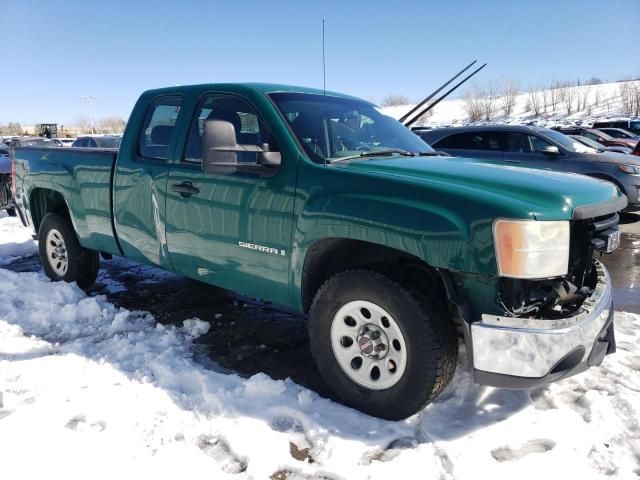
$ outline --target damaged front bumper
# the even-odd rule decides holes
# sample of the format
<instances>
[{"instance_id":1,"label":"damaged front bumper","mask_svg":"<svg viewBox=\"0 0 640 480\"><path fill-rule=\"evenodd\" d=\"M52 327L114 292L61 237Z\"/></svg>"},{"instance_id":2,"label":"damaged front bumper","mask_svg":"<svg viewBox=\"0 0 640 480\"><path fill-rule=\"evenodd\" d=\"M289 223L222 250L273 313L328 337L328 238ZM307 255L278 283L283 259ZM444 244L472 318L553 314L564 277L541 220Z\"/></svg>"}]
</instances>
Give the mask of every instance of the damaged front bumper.
<instances>
[{"instance_id":1,"label":"damaged front bumper","mask_svg":"<svg viewBox=\"0 0 640 480\"><path fill-rule=\"evenodd\" d=\"M595 262L598 279L594 291L584 302L578 314L571 317L551 320L508 317L483 314L482 321L471 324L471 332L474 378L476 383L504 388L525 389L534 387L579 373L590 367L601 363L605 355L615 351L612 290L609 274L601 262Z\"/></svg>"}]
</instances>

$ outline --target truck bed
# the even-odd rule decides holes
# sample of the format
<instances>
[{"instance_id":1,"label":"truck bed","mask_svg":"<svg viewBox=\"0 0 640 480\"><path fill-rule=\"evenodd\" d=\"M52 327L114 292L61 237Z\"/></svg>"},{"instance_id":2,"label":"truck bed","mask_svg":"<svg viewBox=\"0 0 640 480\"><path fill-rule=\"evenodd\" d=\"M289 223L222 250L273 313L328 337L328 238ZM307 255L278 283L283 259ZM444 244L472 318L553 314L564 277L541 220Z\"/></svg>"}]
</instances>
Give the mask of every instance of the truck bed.
<instances>
[{"instance_id":1,"label":"truck bed","mask_svg":"<svg viewBox=\"0 0 640 480\"><path fill-rule=\"evenodd\" d=\"M83 247L94 250L117 254L119 250L114 233L113 224L111 188L113 177L113 171L118 149L49 148L31 147L23 147L15 149L16 171L19 176L29 173L23 177L25 193L30 203L36 200L38 189L50 189L61 193L68 206L72 206L69 210L80 242ZM21 166L28 166L28 172Z\"/></svg>"}]
</instances>

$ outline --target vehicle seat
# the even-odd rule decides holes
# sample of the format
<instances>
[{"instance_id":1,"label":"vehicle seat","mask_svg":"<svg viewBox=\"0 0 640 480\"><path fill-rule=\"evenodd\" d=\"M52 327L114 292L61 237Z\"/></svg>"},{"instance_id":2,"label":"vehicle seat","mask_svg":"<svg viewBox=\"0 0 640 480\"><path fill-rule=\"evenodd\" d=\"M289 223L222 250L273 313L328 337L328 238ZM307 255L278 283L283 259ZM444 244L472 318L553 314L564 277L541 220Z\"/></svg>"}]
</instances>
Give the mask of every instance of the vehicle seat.
<instances>
[{"instance_id":1,"label":"vehicle seat","mask_svg":"<svg viewBox=\"0 0 640 480\"><path fill-rule=\"evenodd\" d=\"M321 117L303 113L296 117L291 124L292 129L300 141L307 145L312 152L326 159L326 155L322 146L324 143L324 133L323 122Z\"/></svg>"}]
</instances>

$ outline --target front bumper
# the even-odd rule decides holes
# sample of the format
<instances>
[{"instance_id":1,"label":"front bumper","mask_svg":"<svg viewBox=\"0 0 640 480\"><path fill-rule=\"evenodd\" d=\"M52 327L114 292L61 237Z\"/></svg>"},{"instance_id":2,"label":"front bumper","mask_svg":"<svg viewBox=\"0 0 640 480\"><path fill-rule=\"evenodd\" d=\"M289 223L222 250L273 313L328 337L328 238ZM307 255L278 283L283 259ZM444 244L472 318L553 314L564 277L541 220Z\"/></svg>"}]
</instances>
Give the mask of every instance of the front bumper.
<instances>
[{"instance_id":1,"label":"front bumper","mask_svg":"<svg viewBox=\"0 0 640 480\"><path fill-rule=\"evenodd\" d=\"M613 327L613 307L611 282L608 272L600 262L596 262L598 281L593 293L583 304L579 313L572 317L554 320L517 318L483 314L482 321L471 324L471 334L475 383L506 388L531 388L579 373L594 365L599 365L606 354L615 352L615 341Z\"/></svg>"}]
</instances>

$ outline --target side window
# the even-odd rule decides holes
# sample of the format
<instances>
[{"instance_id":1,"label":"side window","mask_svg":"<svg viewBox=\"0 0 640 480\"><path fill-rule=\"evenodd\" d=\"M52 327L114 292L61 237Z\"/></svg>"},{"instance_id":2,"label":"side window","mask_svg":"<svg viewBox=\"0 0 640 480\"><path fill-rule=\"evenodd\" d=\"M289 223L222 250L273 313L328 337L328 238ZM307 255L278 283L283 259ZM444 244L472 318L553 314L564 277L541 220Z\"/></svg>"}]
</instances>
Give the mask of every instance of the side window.
<instances>
[{"instance_id":1,"label":"side window","mask_svg":"<svg viewBox=\"0 0 640 480\"><path fill-rule=\"evenodd\" d=\"M473 131L469 132L465 132L452 135L436 143L433 147L440 148L462 149L473 150L500 151L505 149L504 142L504 135L500 132L490 132Z\"/></svg>"},{"instance_id":2,"label":"side window","mask_svg":"<svg viewBox=\"0 0 640 480\"><path fill-rule=\"evenodd\" d=\"M460 149L478 149L482 141L481 137L474 135L474 134L465 132L451 135L433 144L433 147L439 148Z\"/></svg>"},{"instance_id":3,"label":"side window","mask_svg":"<svg viewBox=\"0 0 640 480\"><path fill-rule=\"evenodd\" d=\"M95 140L96 139L91 138L87 140L87 146L93 148L97 148L98 145L97 144Z\"/></svg>"},{"instance_id":4,"label":"side window","mask_svg":"<svg viewBox=\"0 0 640 480\"><path fill-rule=\"evenodd\" d=\"M227 95L210 95L201 101L192 119L183 162L192 163L202 163L203 156L202 139L206 123L213 120L221 120L231 124L235 138L236 147L227 149L231 152L226 158L226 162L249 165L257 165L257 153L263 151L278 151L278 148L268 129L255 110L249 103L238 97Z\"/></svg>"},{"instance_id":5,"label":"side window","mask_svg":"<svg viewBox=\"0 0 640 480\"><path fill-rule=\"evenodd\" d=\"M515 153L532 153L532 139L538 137L531 137L526 134L518 132L506 132L506 150L504 151Z\"/></svg>"},{"instance_id":6,"label":"side window","mask_svg":"<svg viewBox=\"0 0 640 480\"><path fill-rule=\"evenodd\" d=\"M174 129L180 108L182 100L181 96L164 96L155 100L148 109L139 139L139 155L145 158L167 160L169 148L174 136Z\"/></svg>"},{"instance_id":7,"label":"side window","mask_svg":"<svg viewBox=\"0 0 640 480\"><path fill-rule=\"evenodd\" d=\"M600 141L600 138L596 135L590 132L584 132L583 135L585 137L595 141Z\"/></svg>"},{"instance_id":8,"label":"side window","mask_svg":"<svg viewBox=\"0 0 640 480\"><path fill-rule=\"evenodd\" d=\"M551 144L544 140L536 136L532 135L527 135L528 138L530 143L531 152L534 153L542 153L543 148L546 147L551 146Z\"/></svg>"}]
</instances>

